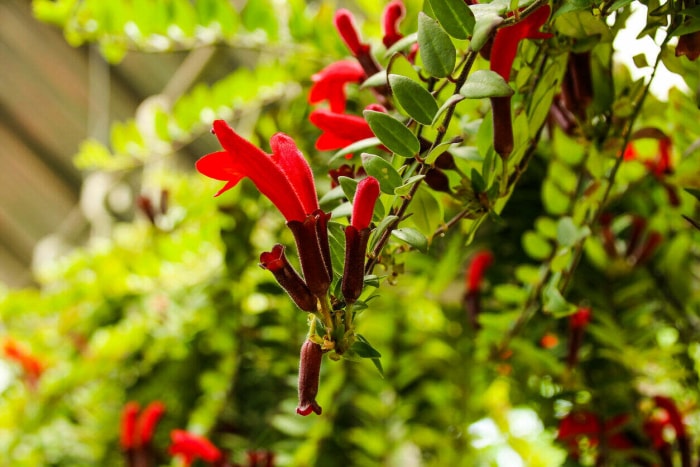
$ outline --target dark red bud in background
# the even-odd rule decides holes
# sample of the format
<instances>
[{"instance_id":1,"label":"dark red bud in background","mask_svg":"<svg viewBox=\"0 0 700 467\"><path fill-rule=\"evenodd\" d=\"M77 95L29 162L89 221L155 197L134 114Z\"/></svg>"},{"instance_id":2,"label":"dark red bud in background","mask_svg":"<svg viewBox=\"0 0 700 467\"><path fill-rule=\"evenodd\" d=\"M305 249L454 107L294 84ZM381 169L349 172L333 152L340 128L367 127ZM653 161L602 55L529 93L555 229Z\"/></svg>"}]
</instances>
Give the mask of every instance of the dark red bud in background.
<instances>
[{"instance_id":1,"label":"dark red bud in background","mask_svg":"<svg viewBox=\"0 0 700 467\"><path fill-rule=\"evenodd\" d=\"M451 193L451 190L449 184L449 179L445 173L439 169L431 168L425 175L425 183L433 190L442 192Z\"/></svg>"},{"instance_id":2,"label":"dark red bud in background","mask_svg":"<svg viewBox=\"0 0 700 467\"><path fill-rule=\"evenodd\" d=\"M505 161L512 152L514 145L511 112L511 96L505 97L494 97L490 99L492 108L493 126L493 135L494 151Z\"/></svg>"},{"instance_id":3,"label":"dark red bud in background","mask_svg":"<svg viewBox=\"0 0 700 467\"><path fill-rule=\"evenodd\" d=\"M318 392L320 371L323 353L320 345L306 339L301 348L299 371L298 391L299 403L296 411L299 415L306 416L313 412L320 416L322 409L318 404L315 399Z\"/></svg>"}]
</instances>

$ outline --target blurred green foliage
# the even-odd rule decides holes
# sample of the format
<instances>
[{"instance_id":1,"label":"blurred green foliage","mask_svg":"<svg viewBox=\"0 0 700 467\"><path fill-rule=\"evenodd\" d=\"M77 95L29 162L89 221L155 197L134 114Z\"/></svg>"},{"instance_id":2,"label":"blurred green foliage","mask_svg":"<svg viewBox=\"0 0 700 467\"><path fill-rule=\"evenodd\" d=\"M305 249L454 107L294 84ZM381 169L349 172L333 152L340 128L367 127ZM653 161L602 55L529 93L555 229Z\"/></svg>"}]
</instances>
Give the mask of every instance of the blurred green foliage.
<instances>
[{"instance_id":1,"label":"blurred green foliage","mask_svg":"<svg viewBox=\"0 0 700 467\"><path fill-rule=\"evenodd\" d=\"M167 408L153 443L165 454L171 429L183 428L206 435L234 462L244 463L247 451L271 450L278 465L315 466L575 465L594 461L583 455L576 461L555 438L561 418L575 410L593 411L603 419L627 413L624 432L636 445L631 452L608 451L609 466L657 458L642 428L655 394L673 398L684 415L690 436L699 444L700 320L700 234L683 216L699 221L698 201L682 188L700 189L700 142L698 98L698 63L673 55L673 45L662 42L662 63L685 79L689 92L672 89L666 103L649 94L645 82L612 62L613 41L634 2L609 3L555 2L549 45L523 42L516 66L513 123L516 144L507 168L493 151L491 119L484 99L455 99L435 85L467 53L463 34L485 34L509 2L496 2L451 25L438 22L451 2L442 0L429 9L418 0L406 1L407 15L400 28L427 49L414 67L400 54L391 59L390 80L402 113L372 113L367 119L381 142L404 157L362 156L367 173L384 174L374 245L399 203L411 197L406 216L381 253L376 280L366 287L357 329L381 355L382 377L370 361L323 361L319 399L323 416L303 418L295 414L298 352L307 332L307 317L294 306L269 273L257 267L258 255L277 241L295 249L281 217L247 182L214 200L219 184L167 161L170 153L207 133L213 119L226 118L262 148L277 130L292 135L313 166L321 192L330 191L327 173L332 155L313 149L318 131L307 122L310 76L347 53L331 22L337 6L356 10L364 37L379 48L381 3L369 1L343 2L185 0L127 1L34 0L36 17L62 27L70 44L97 43L107 60L118 61L132 49L157 53L218 45L240 65L213 83L203 79L175 100L147 106L139 119L113 123L110 141L85 141L74 160L81 169L136 173L145 192L168 192L168 206L150 221L141 214L115 224L109 238L98 238L36 273L37 288L0 292L0 328L36 356L45 367L38 381L32 383L15 362L4 360L0 396L0 451L6 466L123 465L118 439L121 410L128 401L162 400ZM572 50L591 52L594 100L580 117L580 133L568 133L548 120ZM417 152L417 136L433 140L448 132L427 163L446 150L452 152L457 169L446 171L451 193L432 190L403 163ZM465 269L476 251L490 250L496 258L481 285L479 330L470 324L465 302ZM670 138L674 173L655 177L644 163L657 157L657 141L634 131L654 127ZM582 306L593 310L574 366L566 364L572 337L569 316ZM350 88L348 108L358 114L373 98L370 91ZM620 163L621 151L632 139L640 155ZM343 208L340 190L329 202L342 224ZM647 255L641 250L654 232L663 240ZM450 108L456 113L445 129L434 123ZM667 10L673 24L691 15ZM487 70L487 60L475 56L474 69ZM342 258L342 242L335 242L334 257ZM421 126L420 134L406 121L412 116ZM164 455L162 464L178 464Z\"/></svg>"}]
</instances>

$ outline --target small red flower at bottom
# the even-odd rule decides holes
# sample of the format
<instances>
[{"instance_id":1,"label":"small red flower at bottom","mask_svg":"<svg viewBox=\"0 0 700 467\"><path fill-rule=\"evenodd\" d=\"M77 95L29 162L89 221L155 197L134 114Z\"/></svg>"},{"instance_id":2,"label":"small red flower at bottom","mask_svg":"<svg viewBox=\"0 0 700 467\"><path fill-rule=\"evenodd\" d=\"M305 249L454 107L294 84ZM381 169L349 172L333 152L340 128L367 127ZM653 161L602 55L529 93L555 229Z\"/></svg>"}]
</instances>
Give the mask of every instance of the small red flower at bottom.
<instances>
[{"instance_id":1,"label":"small red flower at bottom","mask_svg":"<svg viewBox=\"0 0 700 467\"><path fill-rule=\"evenodd\" d=\"M183 430L176 429L171 432L171 437L172 443L169 450L170 454L174 456L181 456L186 466L191 466L195 459L200 458L207 462L212 463L220 460L222 456L221 451L213 445L210 441L205 438Z\"/></svg>"}]
</instances>

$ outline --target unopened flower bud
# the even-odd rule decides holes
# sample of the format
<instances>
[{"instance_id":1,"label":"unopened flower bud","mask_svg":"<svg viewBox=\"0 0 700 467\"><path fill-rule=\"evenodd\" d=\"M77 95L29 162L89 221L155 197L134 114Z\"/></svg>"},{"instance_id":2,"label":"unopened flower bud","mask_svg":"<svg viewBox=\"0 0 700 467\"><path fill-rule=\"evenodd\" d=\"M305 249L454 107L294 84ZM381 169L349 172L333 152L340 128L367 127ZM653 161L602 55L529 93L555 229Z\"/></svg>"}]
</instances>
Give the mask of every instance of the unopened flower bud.
<instances>
[{"instance_id":1,"label":"unopened flower bud","mask_svg":"<svg viewBox=\"0 0 700 467\"><path fill-rule=\"evenodd\" d=\"M384 45L388 48L404 37L398 30L398 25L404 17L406 12L406 8L401 0L394 0L386 6L383 12L382 19L384 35L382 40Z\"/></svg>"},{"instance_id":2,"label":"unopened flower bud","mask_svg":"<svg viewBox=\"0 0 700 467\"><path fill-rule=\"evenodd\" d=\"M280 244L276 244L270 252L263 252L260 256L260 266L264 269L271 271L280 285L289 295L298 307L303 310L308 312L312 312L316 311L316 307L317 299L311 292L306 284L288 261L284 253L284 246Z\"/></svg>"},{"instance_id":3,"label":"unopened flower bud","mask_svg":"<svg viewBox=\"0 0 700 467\"><path fill-rule=\"evenodd\" d=\"M512 151L514 146L513 131L511 115L511 96L504 97L494 97L490 99L492 108L493 126L493 142L495 151L504 161L508 158Z\"/></svg>"},{"instance_id":4,"label":"unopened flower bud","mask_svg":"<svg viewBox=\"0 0 700 467\"><path fill-rule=\"evenodd\" d=\"M313 412L319 415L322 413L322 409L318 404L315 399L318 392L320 371L323 353L320 345L310 340L306 340L301 348L299 371L298 391L299 403L296 412L300 415L305 416Z\"/></svg>"}]
</instances>

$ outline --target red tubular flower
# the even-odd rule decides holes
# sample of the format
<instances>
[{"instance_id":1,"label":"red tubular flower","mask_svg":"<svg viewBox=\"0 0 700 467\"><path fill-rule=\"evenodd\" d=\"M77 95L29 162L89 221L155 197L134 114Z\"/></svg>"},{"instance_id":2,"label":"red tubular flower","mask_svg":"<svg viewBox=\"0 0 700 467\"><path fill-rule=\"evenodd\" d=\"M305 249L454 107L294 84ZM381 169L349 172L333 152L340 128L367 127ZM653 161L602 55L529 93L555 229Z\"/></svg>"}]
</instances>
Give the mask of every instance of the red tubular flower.
<instances>
[{"instance_id":1,"label":"red tubular flower","mask_svg":"<svg viewBox=\"0 0 700 467\"><path fill-rule=\"evenodd\" d=\"M478 291L484 276L485 271L492 263L494 258L491 252L487 251L482 251L475 254L469 266L466 276L466 281L467 291L470 292Z\"/></svg>"},{"instance_id":2,"label":"red tubular flower","mask_svg":"<svg viewBox=\"0 0 700 467\"><path fill-rule=\"evenodd\" d=\"M353 206L351 220L351 225L359 231L369 227L372 217L375 205L380 193L380 188L378 180L374 177L368 176L358 183L353 202Z\"/></svg>"},{"instance_id":3,"label":"red tubular flower","mask_svg":"<svg viewBox=\"0 0 700 467\"><path fill-rule=\"evenodd\" d=\"M398 25L404 17L406 13L406 9L405 6L401 0L394 0L385 7L382 15L383 35L383 44L388 48L404 37L398 30Z\"/></svg>"},{"instance_id":4,"label":"red tubular flower","mask_svg":"<svg viewBox=\"0 0 700 467\"><path fill-rule=\"evenodd\" d=\"M334 20L334 24L344 42L352 54L357 57L369 53L370 49L369 45L361 41L360 35L355 23L354 17L350 11L346 9L340 9L335 13Z\"/></svg>"},{"instance_id":5,"label":"red tubular flower","mask_svg":"<svg viewBox=\"0 0 700 467\"><path fill-rule=\"evenodd\" d=\"M38 380L44 370L44 366L39 359L22 347L12 338L7 338L3 344L3 352L7 358L15 361L20 365L30 384L35 384Z\"/></svg>"},{"instance_id":6,"label":"red tubular flower","mask_svg":"<svg viewBox=\"0 0 700 467\"><path fill-rule=\"evenodd\" d=\"M186 466L191 466L195 459L200 458L205 461L211 463L219 461L222 456L221 451L213 445L210 441L205 438L188 432L184 430L175 429L171 433L171 437L172 443L169 450L170 454L174 456L181 456Z\"/></svg>"},{"instance_id":7,"label":"red tubular flower","mask_svg":"<svg viewBox=\"0 0 700 467\"><path fill-rule=\"evenodd\" d=\"M354 303L360 295L363 289L365 258L370 231L369 227L376 202L380 193L379 183L375 178L370 176L359 182L354 197L351 224L346 227L345 232L346 243L343 275L341 288L343 296L347 304Z\"/></svg>"},{"instance_id":8,"label":"red tubular flower","mask_svg":"<svg viewBox=\"0 0 700 467\"><path fill-rule=\"evenodd\" d=\"M331 64L312 76L313 85L311 87L308 98L309 103L315 104L325 100L329 101L331 112L342 113L345 111L346 103L346 97L344 88L347 83L361 83L365 78L365 72L357 62L349 60L341 60Z\"/></svg>"},{"instance_id":9,"label":"red tubular flower","mask_svg":"<svg viewBox=\"0 0 700 467\"><path fill-rule=\"evenodd\" d=\"M317 195L311 169L291 138L281 133L274 135L270 141L273 154L268 155L241 137L223 120L215 120L214 125L214 132L225 150L206 155L197 161L196 168L200 173L211 178L228 182L216 195L217 196L237 185L242 178L248 177L256 186L280 211L288 221L293 220L303 221L308 214L318 209Z\"/></svg>"},{"instance_id":10,"label":"red tubular flower","mask_svg":"<svg viewBox=\"0 0 700 467\"><path fill-rule=\"evenodd\" d=\"M145 446L151 443L154 434L156 426L162 416L166 410L164 404L159 401L154 401L149 404L140 415L136 424L136 428L138 435L136 442L136 446Z\"/></svg>"},{"instance_id":11,"label":"red tubular flower","mask_svg":"<svg viewBox=\"0 0 700 467\"><path fill-rule=\"evenodd\" d=\"M318 392L320 370L323 353L320 345L307 339L302 346L300 356L298 389L299 403L296 411L299 415L306 416L313 412L320 416L322 409L315 399Z\"/></svg>"},{"instance_id":12,"label":"red tubular flower","mask_svg":"<svg viewBox=\"0 0 700 467\"><path fill-rule=\"evenodd\" d=\"M597 415L591 412L583 411L579 411L570 413L560 421L559 427L556 439L568 446L569 451L574 457L578 457L580 453L578 447L580 438L587 437L591 446L598 446L601 442L601 438L605 440L605 445L611 448L620 450L629 449L633 446L629 439L623 434L619 432L621 427L628 421L629 417L624 414L613 417L604 423L600 419Z\"/></svg>"},{"instance_id":13,"label":"red tubular flower","mask_svg":"<svg viewBox=\"0 0 700 467\"><path fill-rule=\"evenodd\" d=\"M513 62L517 53L517 49L520 41L524 39L544 39L552 37L552 34L538 31L545 23L549 17L551 10L550 5L543 5L522 20L512 25L501 28L496 33L491 51L490 69L498 73L507 81L509 81Z\"/></svg>"},{"instance_id":14,"label":"red tubular flower","mask_svg":"<svg viewBox=\"0 0 700 467\"><path fill-rule=\"evenodd\" d=\"M120 444L123 450L127 451L135 448L138 440L137 427L137 419L140 408L139 403L132 401L126 404L122 412L121 421Z\"/></svg>"},{"instance_id":15,"label":"red tubular flower","mask_svg":"<svg viewBox=\"0 0 700 467\"><path fill-rule=\"evenodd\" d=\"M552 37L551 34L539 32L540 27L547 21L551 10L549 5L543 5L525 18L513 25L501 28L496 33L490 53L490 69L502 76L504 80L509 81L512 67L520 41L527 38L536 39ZM513 150L513 136L511 112L511 97L491 97L494 137L494 150L505 161Z\"/></svg>"},{"instance_id":16,"label":"red tubular flower","mask_svg":"<svg viewBox=\"0 0 700 467\"><path fill-rule=\"evenodd\" d=\"M264 269L271 271L280 285L289 295L298 307L304 311L311 312L316 311L317 298L311 292L306 284L287 260L284 251L284 246L280 244L276 244L270 252L263 252L260 256L260 266Z\"/></svg>"},{"instance_id":17,"label":"red tubular flower","mask_svg":"<svg viewBox=\"0 0 700 467\"><path fill-rule=\"evenodd\" d=\"M335 113L324 109L319 109L311 112L309 118L311 122L323 132L317 140L315 145L316 149L323 151L341 149L355 142L375 136L365 119L358 116Z\"/></svg>"},{"instance_id":18,"label":"red tubular flower","mask_svg":"<svg viewBox=\"0 0 700 467\"><path fill-rule=\"evenodd\" d=\"M589 308L581 307L575 313L570 316L570 326L575 329L580 329L584 328L589 324L591 317L591 311Z\"/></svg>"},{"instance_id":19,"label":"red tubular flower","mask_svg":"<svg viewBox=\"0 0 700 467\"><path fill-rule=\"evenodd\" d=\"M367 76L371 76L380 71L380 67L370 52L370 44L362 43L359 32L355 24L354 18L351 12L346 9L339 9L334 16L334 24L344 42L352 54L358 61Z\"/></svg>"}]
</instances>

